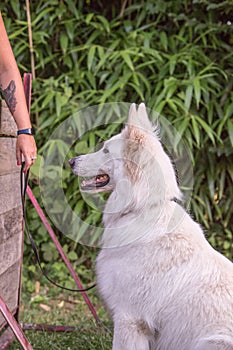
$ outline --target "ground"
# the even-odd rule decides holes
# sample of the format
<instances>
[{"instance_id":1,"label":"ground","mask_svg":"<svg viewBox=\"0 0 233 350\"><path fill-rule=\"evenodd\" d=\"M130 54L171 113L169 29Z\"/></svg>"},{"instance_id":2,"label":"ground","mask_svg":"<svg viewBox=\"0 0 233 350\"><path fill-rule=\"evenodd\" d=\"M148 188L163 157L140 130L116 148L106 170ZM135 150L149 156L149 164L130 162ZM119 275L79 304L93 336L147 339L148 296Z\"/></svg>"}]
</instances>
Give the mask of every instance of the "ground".
<instances>
[{"instance_id":1,"label":"ground","mask_svg":"<svg viewBox=\"0 0 233 350\"><path fill-rule=\"evenodd\" d=\"M98 327L92 315L80 294L67 292L61 294L57 289L53 287L49 289L44 288L40 293L22 293L21 304L20 322L38 324L50 324L75 326L76 330L70 333L58 333L30 330L24 331L34 350L107 350L111 349L112 334L111 329L111 323L108 318L102 305L94 291L89 294L92 301L95 306L99 316L103 322L105 327ZM20 344L15 340L8 350L22 350Z\"/></svg>"}]
</instances>

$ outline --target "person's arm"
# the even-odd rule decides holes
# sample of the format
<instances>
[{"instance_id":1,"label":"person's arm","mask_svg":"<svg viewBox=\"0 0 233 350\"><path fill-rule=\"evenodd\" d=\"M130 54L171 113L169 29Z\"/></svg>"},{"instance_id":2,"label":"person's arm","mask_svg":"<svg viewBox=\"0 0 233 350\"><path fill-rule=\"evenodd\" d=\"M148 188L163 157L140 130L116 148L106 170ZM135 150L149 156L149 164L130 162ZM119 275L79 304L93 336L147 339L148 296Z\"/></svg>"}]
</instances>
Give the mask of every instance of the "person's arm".
<instances>
[{"instance_id":1,"label":"person's arm","mask_svg":"<svg viewBox=\"0 0 233 350\"><path fill-rule=\"evenodd\" d=\"M0 87L1 93L7 104L14 118L19 130L27 129L32 127L31 124L26 102L21 76L13 54L11 46L7 35L2 17L0 12ZM34 138L32 135L22 134L17 137L16 153L17 163L19 166L22 161L22 153L25 161L25 170L26 172L35 160L31 159L36 157L36 146Z\"/></svg>"}]
</instances>

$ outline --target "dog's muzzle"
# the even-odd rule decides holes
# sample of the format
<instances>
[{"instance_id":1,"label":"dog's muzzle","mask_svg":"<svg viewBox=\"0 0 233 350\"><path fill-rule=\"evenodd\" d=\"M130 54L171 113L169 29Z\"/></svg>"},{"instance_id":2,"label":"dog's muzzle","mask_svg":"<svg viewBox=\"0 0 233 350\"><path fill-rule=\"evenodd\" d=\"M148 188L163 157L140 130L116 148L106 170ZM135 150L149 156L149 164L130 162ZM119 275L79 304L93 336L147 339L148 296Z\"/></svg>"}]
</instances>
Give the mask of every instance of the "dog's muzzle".
<instances>
[{"instance_id":1,"label":"dog's muzzle","mask_svg":"<svg viewBox=\"0 0 233 350\"><path fill-rule=\"evenodd\" d=\"M80 186L82 191L88 191L99 188L105 187L109 183L110 179L109 175L105 174L106 173L101 173L94 176L86 178L88 179L83 180ZM69 161L69 163L71 167L73 172L77 175L76 171L74 170L75 168L76 162L78 159L78 157L74 157L76 158L71 158Z\"/></svg>"}]
</instances>

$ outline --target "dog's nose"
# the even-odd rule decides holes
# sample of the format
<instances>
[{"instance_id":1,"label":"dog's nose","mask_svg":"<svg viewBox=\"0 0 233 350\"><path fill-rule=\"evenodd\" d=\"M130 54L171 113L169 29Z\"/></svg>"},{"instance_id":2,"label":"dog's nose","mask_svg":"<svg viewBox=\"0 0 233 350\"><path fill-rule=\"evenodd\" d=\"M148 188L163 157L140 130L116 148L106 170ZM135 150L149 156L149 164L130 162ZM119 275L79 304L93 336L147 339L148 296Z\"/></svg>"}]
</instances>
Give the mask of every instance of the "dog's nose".
<instances>
[{"instance_id":1,"label":"dog's nose","mask_svg":"<svg viewBox=\"0 0 233 350\"><path fill-rule=\"evenodd\" d=\"M69 158L69 163L72 169L74 167L75 163L75 158L71 158L70 160Z\"/></svg>"}]
</instances>

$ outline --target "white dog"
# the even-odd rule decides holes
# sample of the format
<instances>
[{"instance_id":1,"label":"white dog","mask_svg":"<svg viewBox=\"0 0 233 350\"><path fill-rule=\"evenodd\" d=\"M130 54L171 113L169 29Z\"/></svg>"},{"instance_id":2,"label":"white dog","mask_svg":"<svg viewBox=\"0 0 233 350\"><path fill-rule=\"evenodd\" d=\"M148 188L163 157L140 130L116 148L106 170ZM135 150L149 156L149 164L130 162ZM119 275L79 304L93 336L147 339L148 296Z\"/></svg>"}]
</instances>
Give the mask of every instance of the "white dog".
<instances>
[{"instance_id":1,"label":"white dog","mask_svg":"<svg viewBox=\"0 0 233 350\"><path fill-rule=\"evenodd\" d=\"M91 192L112 191L106 205L103 217L104 226L103 247L97 259L97 282L100 293L112 315L114 326L113 350L233 350L233 264L209 245L200 226L189 216L175 200L181 198L173 167L149 121L144 104L140 104L138 108L133 104L130 109L127 125L120 134L105 142L103 148L95 153L80 156L69 160L75 175L89 177L81 183L81 190Z\"/></svg>"}]
</instances>

